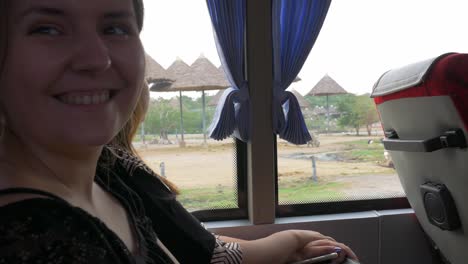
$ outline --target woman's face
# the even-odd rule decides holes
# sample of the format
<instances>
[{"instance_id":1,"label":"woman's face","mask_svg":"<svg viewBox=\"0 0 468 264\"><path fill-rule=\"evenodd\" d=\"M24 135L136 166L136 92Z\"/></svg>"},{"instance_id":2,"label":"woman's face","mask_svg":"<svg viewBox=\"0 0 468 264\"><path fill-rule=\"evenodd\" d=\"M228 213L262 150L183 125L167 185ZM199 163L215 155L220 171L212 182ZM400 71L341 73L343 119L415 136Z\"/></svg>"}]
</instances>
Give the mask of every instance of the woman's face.
<instances>
[{"instance_id":1,"label":"woman's face","mask_svg":"<svg viewBox=\"0 0 468 264\"><path fill-rule=\"evenodd\" d=\"M7 57L0 80L0 106L7 119L7 128L23 140L39 144L57 147L101 146L110 141L124 125L133 110L142 87L144 68L144 54L135 17L132 0L10 0L9 24Z\"/></svg>"}]
</instances>

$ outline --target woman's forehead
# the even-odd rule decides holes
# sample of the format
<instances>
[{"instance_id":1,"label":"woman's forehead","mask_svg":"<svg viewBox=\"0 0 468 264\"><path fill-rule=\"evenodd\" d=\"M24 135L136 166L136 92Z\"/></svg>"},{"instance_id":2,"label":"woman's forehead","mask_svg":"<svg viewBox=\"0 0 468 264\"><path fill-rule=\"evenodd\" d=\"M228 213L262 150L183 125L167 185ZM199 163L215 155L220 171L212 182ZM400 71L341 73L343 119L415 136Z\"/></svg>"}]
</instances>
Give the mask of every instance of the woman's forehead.
<instances>
[{"instance_id":1,"label":"woman's forehead","mask_svg":"<svg viewBox=\"0 0 468 264\"><path fill-rule=\"evenodd\" d=\"M31 13L40 12L63 14L65 15L70 14L79 14L81 13L89 15L95 14L99 15L109 13L120 13L124 12L134 16L133 0L10 0L10 14L14 16L18 16L22 17Z\"/></svg>"}]
</instances>

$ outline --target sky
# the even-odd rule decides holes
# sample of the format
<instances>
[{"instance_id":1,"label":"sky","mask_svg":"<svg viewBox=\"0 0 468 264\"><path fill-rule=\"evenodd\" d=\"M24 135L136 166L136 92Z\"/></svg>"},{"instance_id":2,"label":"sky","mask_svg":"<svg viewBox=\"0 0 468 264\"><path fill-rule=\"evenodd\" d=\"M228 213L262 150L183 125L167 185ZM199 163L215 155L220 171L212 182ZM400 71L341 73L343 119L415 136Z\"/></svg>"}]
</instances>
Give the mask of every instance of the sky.
<instances>
[{"instance_id":1,"label":"sky","mask_svg":"<svg viewBox=\"0 0 468 264\"><path fill-rule=\"evenodd\" d=\"M302 81L290 85L304 96L326 73L350 93L359 94L370 93L375 82L387 70L440 55L447 52L455 52L468 53L468 17L465 12L468 8L468 1L460 0L333 0L321 31L313 48L299 75ZM208 11L204 0L144 0L146 10L145 25L141 37L146 51L166 69L178 57L190 65L202 54L217 66L220 64L215 45ZM186 95L198 96L199 92Z\"/></svg>"}]
</instances>

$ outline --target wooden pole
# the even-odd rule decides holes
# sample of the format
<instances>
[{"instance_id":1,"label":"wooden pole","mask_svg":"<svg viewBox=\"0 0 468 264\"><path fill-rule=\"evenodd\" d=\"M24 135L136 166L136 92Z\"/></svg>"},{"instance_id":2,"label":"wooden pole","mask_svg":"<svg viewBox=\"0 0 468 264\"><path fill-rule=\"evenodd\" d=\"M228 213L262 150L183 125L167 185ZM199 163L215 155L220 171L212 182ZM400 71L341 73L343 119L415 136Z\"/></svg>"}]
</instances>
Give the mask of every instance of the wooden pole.
<instances>
[{"instance_id":1,"label":"wooden pole","mask_svg":"<svg viewBox=\"0 0 468 264\"><path fill-rule=\"evenodd\" d=\"M203 139L203 145L206 145L207 143L206 126L206 104L205 100L206 100L205 96L205 92L206 91L202 90L202 121Z\"/></svg>"},{"instance_id":2,"label":"wooden pole","mask_svg":"<svg viewBox=\"0 0 468 264\"><path fill-rule=\"evenodd\" d=\"M180 126L181 132L180 130L181 139L179 143L180 146L183 147L185 146L184 135L183 115L182 100L182 92L180 89L179 93L179 97L180 115Z\"/></svg>"},{"instance_id":3,"label":"wooden pole","mask_svg":"<svg viewBox=\"0 0 468 264\"><path fill-rule=\"evenodd\" d=\"M318 180L316 170L316 163L315 156L313 156L311 157L312 163L312 181L314 182L318 182Z\"/></svg>"},{"instance_id":4,"label":"wooden pole","mask_svg":"<svg viewBox=\"0 0 468 264\"><path fill-rule=\"evenodd\" d=\"M329 102L328 93L326 96L326 101L327 111L326 115L327 121L326 134L328 134L329 130Z\"/></svg>"}]
</instances>

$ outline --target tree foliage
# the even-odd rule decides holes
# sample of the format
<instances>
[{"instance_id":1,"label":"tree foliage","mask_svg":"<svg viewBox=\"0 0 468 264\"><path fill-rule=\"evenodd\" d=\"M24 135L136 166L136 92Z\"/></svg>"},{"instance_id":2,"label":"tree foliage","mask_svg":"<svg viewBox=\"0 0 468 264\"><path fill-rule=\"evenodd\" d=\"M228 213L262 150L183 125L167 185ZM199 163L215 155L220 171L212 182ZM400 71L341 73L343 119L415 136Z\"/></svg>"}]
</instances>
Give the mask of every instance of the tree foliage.
<instances>
[{"instance_id":1,"label":"tree foliage","mask_svg":"<svg viewBox=\"0 0 468 264\"><path fill-rule=\"evenodd\" d=\"M316 107L326 107L326 96L316 96L308 95L304 97L310 104L313 108ZM355 95L349 94L342 94L338 95L329 95L328 98L328 104L331 105L338 105L338 103L346 99L346 98L354 96Z\"/></svg>"},{"instance_id":2,"label":"tree foliage","mask_svg":"<svg viewBox=\"0 0 468 264\"><path fill-rule=\"evenodd\" d=\"M374 103L367 93L366 95L356 96L350 96L345 98L338 103L338 110L342 113L340 119L338 120L338 124L343 127L351 127L355 129L358 136L359 134L359 129L365 125L368 135L371 135L371 130L372 124L379 120L378 114L376 109Z\"/></svg>"},{"instance_id":3,"label":"tree foliage","mask_svg":"<svg viewBox=\"0 0 468 264\"><path fill-rule=\"evenodd\" d=\"M165 132L173 130L177 127L177 121L178 111L170 105L170 101L160 98L156 100L152 99L149 106L147 114L145 120L145 129L147 133L156 134L161 134Z\"/></svg>"},{"instance_id":4,"label":"tree foliage","mask_svg":"<svg viewBox=\"0 0 468 264\"><path fill-rule=\"evenodd\" d=\"M359 135L359 127L366 127L369 134L371 133L371 125L379 120L373 101L366 95L358 96L350 94L342 95L329 96L329 105L335 105L341 114L338 120L338 125L342 127L350 127L356 130ZM147 115L145 119L145 132L148 134L159 135L180 133L180 120L179 97L175 97L170 99L165 99L160 97L151 99ZM184 133L199 134L203 133L202 124L202 97L194 99L187 96L182 96L183 113ZM312 105L312 107L321 106L326 107L326 98L323 96L306 96L306 98ZM325 126L326 122L325 116L314 117L312 121L310 116L306 120L308 127ZM206 129L210 125L215 109L213 106L206 106ZM212 96L206 96L206 102L209 102Z\"/></svg>"},{"instance_id":5,"label":"tree foliage","mask_svg":"<svg viewBox=\"0 0 468 264\"><path fill-rule=\"evenodd\" d=\"M339 131L344 128L337 126L337 118L340 116L331 114L329 126L328 125L326 114L321 114L314 113L315 109L326 109L327 103L327 96L316 96L308 95L304 97L310 104L311 108L303 109L303 114L305 118L306 124L308 128L314 130L323 132L328 131L327 128L331 131ZM328 106L332 109L338 105L341 101L345 100L349 97L355 96L351 94L341 94L337 95L328 95Z\"/></svg>"},{"instance_id":6,"label":"tree foliage","mask_svg":"<svg viewBox=\"0 0 468 264\"><path fill-rule=\"evenodd\" d=\"M159 135L180 133L180 114L179 97L176 97L169 99L160 98L152 98L148 110L145 120L145 133L150 134L155 134ZM202 106L202 98L193 99L187 96L182 96L182 101L184 133L202 133L202 119L203 121L202 115L203 111ZM214 107L206 106L205 110L206 112L206 125L208 128L214 113ZM206 96L206 102L209 102L211 96Z\"/></svg>"}]
</instances>

